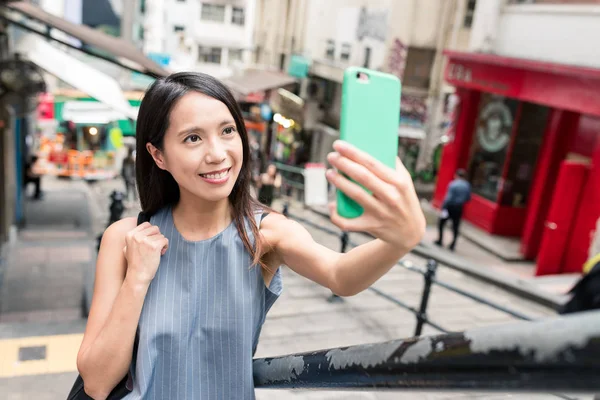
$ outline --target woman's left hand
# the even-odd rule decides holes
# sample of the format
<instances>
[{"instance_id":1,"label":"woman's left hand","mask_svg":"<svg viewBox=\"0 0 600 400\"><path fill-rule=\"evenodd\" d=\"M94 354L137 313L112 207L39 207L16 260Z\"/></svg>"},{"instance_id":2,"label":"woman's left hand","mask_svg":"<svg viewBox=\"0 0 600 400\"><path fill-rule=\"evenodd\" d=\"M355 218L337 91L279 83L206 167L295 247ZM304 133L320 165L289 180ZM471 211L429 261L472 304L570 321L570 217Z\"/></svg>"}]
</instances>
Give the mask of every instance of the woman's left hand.
<instances>
[{"instance_id":1,"label":"woman's left hand","mask_svg":"<svg viewBox=\"0 0 600 400\"><path fill-rule=\"evenodd\" d=\"M331 170L327 171L327 180L363 207L364 212L359 218L347 219L338 215L335 203L330 204L331 221L344 231L362 231L367 232L387 243L398 246L406 252L417 245L424 235L426 223L411 177L401 161L397 158L395 170L385 165L373 157L346 142L336 141L334 145L335 152L328 154L328 160L340 173ZM343 173L354 180L354 182L340 174ZM360 185L371 191L372 195L363 189Z\"/></svg>"}]
</instances>

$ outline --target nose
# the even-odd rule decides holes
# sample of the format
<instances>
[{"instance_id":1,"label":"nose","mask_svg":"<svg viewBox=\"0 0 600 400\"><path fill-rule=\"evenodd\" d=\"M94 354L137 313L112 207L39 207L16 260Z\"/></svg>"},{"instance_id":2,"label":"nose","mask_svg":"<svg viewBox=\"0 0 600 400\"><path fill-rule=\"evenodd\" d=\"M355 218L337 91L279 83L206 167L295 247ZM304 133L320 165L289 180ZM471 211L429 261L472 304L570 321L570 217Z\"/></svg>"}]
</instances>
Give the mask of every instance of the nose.
<instances>
[{"instance_id":1,"label":"nose","mask_svg":"<svg viewBox=\"0 0 600 400\"><path fill-rule=\"evenodd\" d=\"M224 145L219 139L209 140L209 143L205 159L207 163L214 164L219 164L225 161L227 153Z\"/></svg>"}]
</instances>

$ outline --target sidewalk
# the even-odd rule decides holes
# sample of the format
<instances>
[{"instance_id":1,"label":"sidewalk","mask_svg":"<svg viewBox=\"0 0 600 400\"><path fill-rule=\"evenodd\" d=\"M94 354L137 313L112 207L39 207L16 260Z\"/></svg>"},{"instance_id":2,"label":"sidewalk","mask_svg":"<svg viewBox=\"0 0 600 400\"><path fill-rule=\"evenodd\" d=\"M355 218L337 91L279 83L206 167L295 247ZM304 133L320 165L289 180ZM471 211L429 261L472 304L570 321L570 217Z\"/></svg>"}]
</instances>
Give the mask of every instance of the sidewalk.
<instances>
[{"instance_id":1,"label":"sidewalk","mask_svg":"<svg viewBox=\"0 0 600 400\"><path fill-rule=\"evenodd\" d=\"M36 335L47 326L77 321L82 318L82 286L93 256L93 241L90 235L90 224L91 218L88 207L89 200L84 190L76 185L70 185L68 190L61 184L44 181L44 198L37 201L27 200L25 204L25 222L16 240L6 246L5 262L0 273L0 332L4 338L16 335L18 330L21 334ZM32 332L22 332L30 327Z\"/></svg>"},{"instance_id":2,"label":"sidewalk","mask_svg":"<svg viewBox=\"0 0 600 400\"><path fill-rule=\"evenodd\" d=\"M441 248L433 244L438 235L435 223L437 217L424 207L428 224L424 239L411 253L430 259L434 259L440 263L455 269L479 280L492 284L542 305L555 309L559 307L569 298L566 294L580 276L579 274L572 274L544 277L534 277L535 264L527 261L507 261L484 249L467 238L462 234L457 244L456 251L452 252L445 248ZM309 208L315 213L328 219L329 212L326 206L316 206ZM451 232L447 231L445 237L447 245L450 241ZM470 229L461 226L461 231Z\"/></svg>"}]
</instances>

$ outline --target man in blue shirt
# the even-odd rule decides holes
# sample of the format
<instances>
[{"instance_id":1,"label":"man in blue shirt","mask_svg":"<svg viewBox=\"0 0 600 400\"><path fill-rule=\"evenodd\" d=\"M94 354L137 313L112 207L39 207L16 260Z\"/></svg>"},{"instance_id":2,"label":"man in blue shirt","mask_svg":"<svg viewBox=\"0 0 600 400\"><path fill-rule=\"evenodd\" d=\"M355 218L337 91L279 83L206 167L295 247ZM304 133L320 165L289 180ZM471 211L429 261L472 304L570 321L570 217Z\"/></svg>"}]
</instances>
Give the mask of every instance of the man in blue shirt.
<instances>
[{"instance_id":1,"label":"man in blue shirt","mask_svg":"<svg viewBox=\"0 0 600 400\"><path fill-rule=\"evenodd\" d=\"M443 246L443 233L444 227L448 219L452 219L453 236L453 240L449 247L450 251L454 251L458 235L460 222L464 206L471 199L471 187L465 178L467 172L463 169L458 169L456 173L455 178L449 185L442 207L441 214L438 223L439 236L435 244L439 246Z\"/></svg>"}]
</instances>

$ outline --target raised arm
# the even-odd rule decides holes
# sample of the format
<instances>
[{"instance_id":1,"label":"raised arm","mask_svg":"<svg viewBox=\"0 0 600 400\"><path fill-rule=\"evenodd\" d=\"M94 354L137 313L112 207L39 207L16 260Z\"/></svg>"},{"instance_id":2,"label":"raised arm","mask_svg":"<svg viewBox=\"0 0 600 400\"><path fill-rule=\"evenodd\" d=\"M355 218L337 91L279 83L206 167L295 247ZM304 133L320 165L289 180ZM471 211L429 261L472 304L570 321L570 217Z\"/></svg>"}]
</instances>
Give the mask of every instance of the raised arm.
<instances>
[{"instance_id":1,"label":"raised arm","mask_svg":"<svg viewBox=\"0 0 600 400\"><path fill-rule=\"evenodd\" d=\"M84 390L93 399L105 399L116 385L125 377L132 360L134 339L146 292L160 262L160 255L166 251L167 241L156 226L145 223L136 227L136 218L126 218L110 226L104 233L97 260L94 294L84 337L77 358L77 367L84 381Z\"/></svg>"},{"instance_id":2,"label":"raised arm","mask_svg":"<svg viewBox=\"0 0 600 400\"><path fill-rule=\"evenodd\" d=\"M365 211L361 217L354 219L344 219L337 214L335 204L330 205L331 220L344 231L361 231L370 233L378 239L352 249L349 253L341 254L316 243L306 229L296 222L279 215L269 215L263 222L261 229L264 238L275 250L286 265L298 273L330 289L335 293L342 296L354 295L367 288L389 270L395 263L421 240L425 230L425 220L409 174L398 159L396 170L390 169L364 153L346 143L336 142L335 147L337 152L330 155L329 161L336 168L372 191L373 195L368 194L365 190L338 173L331 171L327 175L330 182L362 205Z\"/></svg>"}]
</instances>

